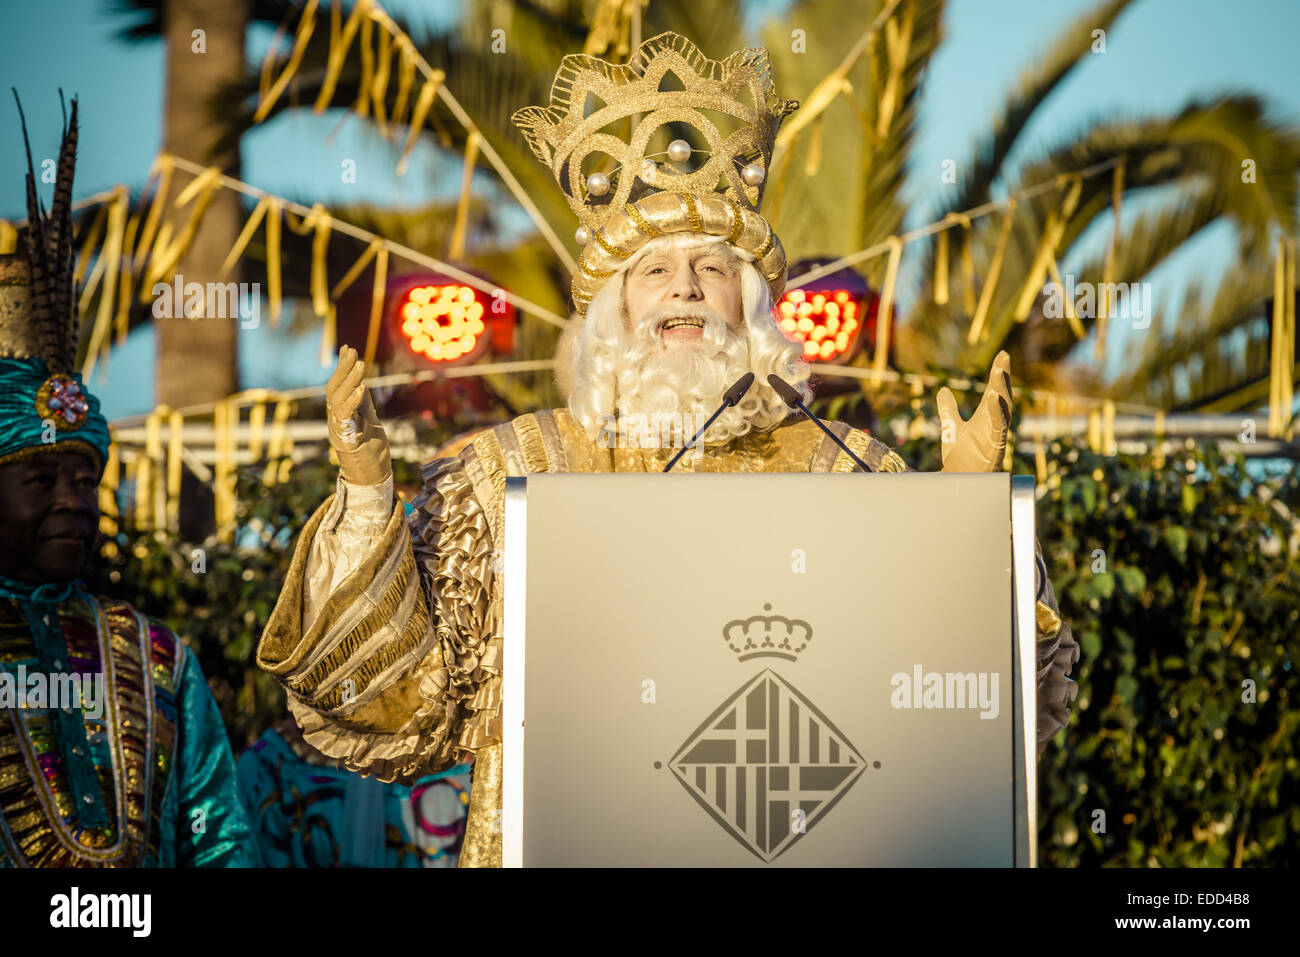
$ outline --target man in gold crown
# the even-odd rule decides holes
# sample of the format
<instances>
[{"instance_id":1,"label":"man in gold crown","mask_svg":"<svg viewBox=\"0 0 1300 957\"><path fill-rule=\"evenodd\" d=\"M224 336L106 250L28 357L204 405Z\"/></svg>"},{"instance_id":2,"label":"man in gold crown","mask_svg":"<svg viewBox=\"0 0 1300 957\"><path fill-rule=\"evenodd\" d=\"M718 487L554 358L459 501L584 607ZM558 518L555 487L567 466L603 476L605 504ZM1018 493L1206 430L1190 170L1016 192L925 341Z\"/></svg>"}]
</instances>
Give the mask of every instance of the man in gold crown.
<instances>
[{"instance_id":1,"label":"man in gold crown","mask_svg":"<svg viewBox=\"0 0 1300 957\"><path fill-rule=\"evenodd\" d=\"M387 442L363 383L364 366L346 346L327 388L330 436L341 466L337 490L309 520L297 544L285 586L259 644L258 663L282 683L307 742L357 770L404 782L472 755L475 761L462 867L500 865L502 602L503 493L507 477L542 472L659 472L714 409L735 379L752 371L755 385L706 430L700 448L673 467L696 472L849 472L860 467L807 418L790 418L788 405L768 384L768 374L777 374L808 400L809 369L772 316L787 279L784 247L757 209L780 120L798 104L774 99L766 50L741 50L720 63L707 59L686 38L667 32L643 43L625 67L586 56L566 56L554 82L550 107L520 109L514 117L536 155L552 169L580 221L576 239L583 247L571 293L583 324L559 363L569 407L527 414L479 435L455 457L434 459L423 468L424 487L409 518L394 497ZM996 359L985 396L970 422L962 422L950 391L938 395L944 428L943 471L994 472L1003 462L1011 402L1009 360L1004 352ZM1039 560L1037 572L1039 750L1066 723L1076 687L1066 676L1079 654ZM870 471L907 471L900 456L864 432L834 422L830 426ZM692 124L712 146L706 157L675 139L663 154L647 154L653 135L672 121ZM642 115L628 143L601 131L635 114ZM589 153L607 153L616 163L610 171L581 174ZM731 116L737 127L725 137L699 109ZM681 80L685 90L659 90L668 70ZM645 423L670 423L671 443ZM587 116L589 93L602 102Z\"/></svg>"}]
</instances>

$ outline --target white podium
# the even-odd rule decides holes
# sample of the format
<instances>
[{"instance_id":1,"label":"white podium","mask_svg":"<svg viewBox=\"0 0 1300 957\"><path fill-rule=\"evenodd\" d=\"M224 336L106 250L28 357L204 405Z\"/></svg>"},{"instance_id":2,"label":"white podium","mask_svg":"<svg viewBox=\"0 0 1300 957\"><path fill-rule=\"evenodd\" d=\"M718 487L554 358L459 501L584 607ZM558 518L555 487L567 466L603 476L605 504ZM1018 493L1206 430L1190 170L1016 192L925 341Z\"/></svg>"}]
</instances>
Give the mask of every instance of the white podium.
<instances>
[{"instance_id":1,"label":"white podium","mask_svg":"<svg viewBox=\"0 0 1300 957\"><path fill-rule=\"evenodd\" d=\"M503 861L506 866L1036 866L1034 480L1002 474L695 474L544 474L507 482L505 527Z\"/></svg>"}]
</instances>

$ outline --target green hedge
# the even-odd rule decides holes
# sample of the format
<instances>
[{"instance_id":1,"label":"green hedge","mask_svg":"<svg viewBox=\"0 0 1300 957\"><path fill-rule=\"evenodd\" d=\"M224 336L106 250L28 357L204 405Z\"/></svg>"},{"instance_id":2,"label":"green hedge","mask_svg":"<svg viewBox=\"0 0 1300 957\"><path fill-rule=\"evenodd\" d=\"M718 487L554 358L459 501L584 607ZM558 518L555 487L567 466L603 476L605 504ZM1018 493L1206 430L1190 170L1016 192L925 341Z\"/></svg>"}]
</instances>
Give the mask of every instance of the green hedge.
<instances>
[{"instance_id":1,"label":"green hedge","mask_svg":"<svg viewBox=\"0 0 1300 957\"><path fill-rule=\"evenodd\" d=\"M1300 508L1300 491L1293 473L1263 485L1248 474L1241 459L1224 458L1213 446L1186 448L1159 468L1149 455L1101 457L1082 447L1055 445L1051 456L1062 472L1038 503L1039 538L1063 611L1083 650L1074 672L1080 691L1069 725L1048 747L1040 763L1040 857L1045 866L1287 865L1297 863L1300 844L1300 767L1297 763L1297 635L1300 631L1300 565L1287 546L1296 526L1277 507ZM285 713L283 694L252 662L260 627L276 599L297 530L333 488L335 470L324 462L296 468L289 484L266 490L253 475L240 477L241 521L259 546L190 545L161 534L119 535L119 554L102 565L95 585L170 623L197 650L237 749ZM937 467L935 443L921 441L899 449L915 468ZM1255 703L1243 702L1243 681L1254 681ZM205 550L206 571L195 572L196 546ZM415 481L414 470L406 466L398 481ZM1032 471L1032 462L1017 461L1015 472Z\"/></svg>"}]
</instances>

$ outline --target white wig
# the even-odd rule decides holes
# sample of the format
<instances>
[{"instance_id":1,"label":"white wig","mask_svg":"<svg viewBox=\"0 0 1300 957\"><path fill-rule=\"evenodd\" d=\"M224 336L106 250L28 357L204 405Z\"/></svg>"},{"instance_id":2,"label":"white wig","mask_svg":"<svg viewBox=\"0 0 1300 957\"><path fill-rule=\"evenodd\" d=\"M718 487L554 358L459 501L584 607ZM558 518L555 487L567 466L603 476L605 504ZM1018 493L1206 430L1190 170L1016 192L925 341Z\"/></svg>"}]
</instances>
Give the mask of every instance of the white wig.
<instances>
[{"instance_id":1,"label":"white wig","mask_svg":"<svg viewBox=\"0 0 1300 957\"><path fill-rule=\"evenodd\" d=\"M777 324L769 287L749 254L717 237L679 232L652 240L605 282L587 307L586 320L572 349L568 374L560 377L573 383L568 408L593 439L616 418L638 413L691 413L706 416L720 406L725 389L746 372L753 372L756 380L741 402L720 416L703 440L708 444L723 444L752 430L767 431L779 425L791 411L766 381L773 372L797 388L805 402L810 401L809 371L800 343L787 339ZM702 346L678 367L665 368L663 345L648 328L631 329L624 290L626 273L648 253L666 248L694 248L713 245L739 273L743 324L739 330L731 330L722 323L707 323Z\"/></svg>"}]
</instances>

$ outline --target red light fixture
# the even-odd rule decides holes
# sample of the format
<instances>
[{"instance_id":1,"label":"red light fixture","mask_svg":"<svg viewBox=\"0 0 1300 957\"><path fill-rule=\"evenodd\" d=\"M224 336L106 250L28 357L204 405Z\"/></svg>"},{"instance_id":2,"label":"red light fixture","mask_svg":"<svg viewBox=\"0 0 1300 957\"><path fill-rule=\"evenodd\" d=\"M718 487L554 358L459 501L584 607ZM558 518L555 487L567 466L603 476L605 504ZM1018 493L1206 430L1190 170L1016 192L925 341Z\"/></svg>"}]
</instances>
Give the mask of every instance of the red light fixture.
<instances>
[{"instance_id":1,"label":"red light fixture","mask_svg":"<svg viewBox=\"0 0 1300 957\"><path fill-rule=\"evenodd\" d=\"M489 339L486 319L491 302L473 287L458 282L413 285L398 300L397 311L400 331L411 351L433 362L453 362L475 356L485 347Z\"/></svg>"},{"instance_id":2,"label":"red light fixture","mask_svg":"<svg viewBox=\"0 0 1300 957\"><path fill-rule=\"evenodd\" d=\"M776 305L777 321L783 333L789 338L803 343L803 358L809 362L847 362L874 333L874 316L868 316L875 298L864 279L852 269L846 268L819 278L801 287L788 290ZM798 262L790 270L791 280L832 260L813 259ZM863 329L868 329L868 336L863 335Z\"/></svg>"},{"instance_id":3,"label":"red light fixture","mask_svg":"<svg viewBox=\"0 0 1300 957\"><path fill-rule=\"evenodd\" d=\"M846 290L832 290L825 292L809 292L802 288L792 290L785 294L778 306L780 328L789 338L802 341L805 361L833 361L848 354L857 343L861 322L859 301Z\"/></svg>"}]
</instances>

